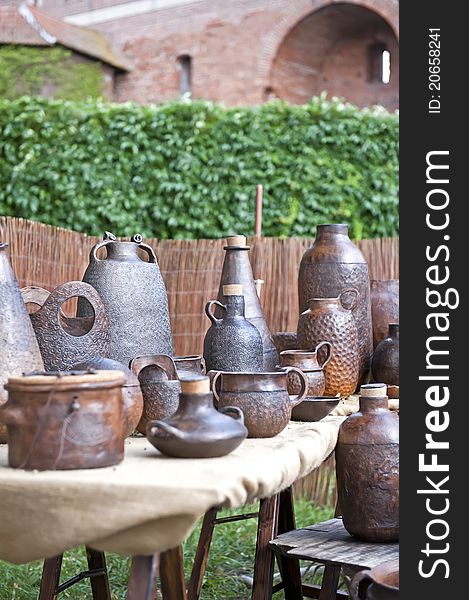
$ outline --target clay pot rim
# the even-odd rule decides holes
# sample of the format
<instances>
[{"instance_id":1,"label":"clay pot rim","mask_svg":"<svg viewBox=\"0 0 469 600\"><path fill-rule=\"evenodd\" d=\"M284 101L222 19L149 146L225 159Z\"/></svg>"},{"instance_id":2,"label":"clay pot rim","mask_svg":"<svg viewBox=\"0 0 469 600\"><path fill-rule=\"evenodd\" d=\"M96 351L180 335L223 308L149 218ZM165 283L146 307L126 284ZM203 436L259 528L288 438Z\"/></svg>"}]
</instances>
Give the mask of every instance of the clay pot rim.
<instances>
[{"instance_id":1,"label":"clay pot rim","mask_svg":"<svg viewBox=\"0 0 469 600\"><path fill-rule=\"evenodd\" d=\"M4 387L9 391L48 391L54 389L58 391L74 389L84 390L89 389L103 389L123 386L125 379L123 371L115 371L103 370L99 372L75 376L71 375L64 375L62 378L55 375L34 375L14 376L9 378L8 382Z\"/></svg>"}]
</instances>

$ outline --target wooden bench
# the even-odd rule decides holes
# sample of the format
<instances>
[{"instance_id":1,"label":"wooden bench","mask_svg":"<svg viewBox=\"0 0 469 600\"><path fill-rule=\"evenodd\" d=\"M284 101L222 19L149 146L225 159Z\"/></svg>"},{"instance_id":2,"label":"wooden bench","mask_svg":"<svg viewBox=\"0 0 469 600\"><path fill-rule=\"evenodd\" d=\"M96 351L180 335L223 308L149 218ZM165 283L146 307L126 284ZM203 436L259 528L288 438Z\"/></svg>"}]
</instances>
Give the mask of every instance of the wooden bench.
<instances>
[{"instance_id":1,"label":"wooden bench","mask_svg":"<svg viewBox=\"0 0 469 600\"><path fill-rule=\"evenodd\" d=\"M384 562L399 558L399 543L368 543L359 541L352 537L345 529L340 518L336 518L304 528L286 532L278 536L269 543L277 558L284 562L288 558L294 567L287 570L281 569L282 582L273 588L273 592L284 589L286 600L299 600L304 597L328 600L344 599L349 597L347 593L338 591L339 578L342 567L348 567L354 570L370 569ZM324 576L321 586L309 584L302 584L299 569L299 560L303 560L325 564Z\"/></svg>"}]
</instances>

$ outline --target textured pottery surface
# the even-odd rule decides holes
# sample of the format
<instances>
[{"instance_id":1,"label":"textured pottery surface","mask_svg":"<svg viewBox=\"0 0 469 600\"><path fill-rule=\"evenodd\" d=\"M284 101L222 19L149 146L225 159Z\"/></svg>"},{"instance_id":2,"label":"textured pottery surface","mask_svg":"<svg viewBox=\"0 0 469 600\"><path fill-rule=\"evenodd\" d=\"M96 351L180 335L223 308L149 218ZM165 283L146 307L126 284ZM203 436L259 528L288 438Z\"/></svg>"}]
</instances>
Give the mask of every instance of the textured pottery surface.
<instances>
[{"instance_id":1,"label":"textured pottery surface","mask_svg":"<svg viewBox=\"0 0 469 600\"><path fill-rule=\"evenodd\" d=\"M131 361L130 369L138 378L143 396L143 410L141 418L137 426L138 431L145 434L148 421L163 419L173 414L177 410L181 388L175 364L172 358L168 355L141 356Z\"/></svg>"},{"instance_id":2,"label":"textured pottery surface","mask_svg":"<svg viewBox=\"0 0 469 600\"><path fill-rule=\"evenodd\" d=\"M368 266L361 252L350 240L348 236L348 225L318 225L317 230L317 236L313 246L306 251L300 264L298 285L300 314L308 308L308 299L315 297L336 297L346 289L353 287L359 291L359 301L354 307L352 312L358 332L360 359L360 368L359 383L365 383L369 380L373 347L370 292L370 282Z\"/></svg>"},{"instance_id":3,"label":"textured pottery surface","mask_svg":"<svg viewBox=\"0 0 469 600\"><path fill-rule=\"evenodd\" d=\"M219 409L228 406L235 406L243 411L246 426L249 433L248 437L253 438L273 437L282 431L290 422L292 408L301 402L306 393L307 382L302 372L297 369L291 367L283 370L269 373L240 373L218 372L212 380L212 390L217 400ZM287 376L293 369L298 374L302 382L302 388L298 396L289 396L287 389ZM221 377L219 394L217 390L217 381Z\"/></svg>"},{"instance_id":4,"label":"textured pottery surface","mask_svg":"<svg viewBox=\"0 0 469 600\"><path fill-rule=\"evenodd\" d=\"M212 324L205 335L204 344L204 355L207 371L213 370L222 371L243 371L247 370L262 371L263 367L263 347L261 335L256 327L244 317L245 303L244 295L228 295L223 297L223 304L216 301L211 301L207 303L205 311ZM214 317L211 311L214 305L220 309L221 318Z\"/></svg>"},{"instance_id":5,"label":"textured pottery surface","mask_svg":"<svg viewBox=\"0 0 469 600\"><path fill-rule=\"evenodd\" d=\"M373 355L372 366L372 370L373 378L377 381L385 383L392 386L399 386L399 324L389 324L388 336L378 344Z\"/></svg>"},{"instance_id":6,"label":"textured pottery surface","mask_svg":"<svg viewBox=\"0 0 469 600\"><path fill-rule=\"evenodd\" d=\"M338 404L341 398L337 397L312 397L306 396L303 401L293 408L292 412L291 419L295 421L314 422L318 421L326 417Z\"/></svg>"},{"instance_id":7,"label":"textured pottery surface","mask_svg":"<svg viewBox=\"0 0 469 600\"><path fill-rule=\"evenodd\" d=\"M69 370L77 363L96 357L108 357L110 352L110 324L103 304L97 292L91 285L77 281L72 281L56 287L46 298L39 310L30 314L30 318L36 335L46 371ZM62 314L61 307L67 300L78 296L88 301L93 309L94 316L77 318L66 317ZM21 291L24 301L39 304L43 291L36 288L23 288ZM36 299L31 298L35 292Z\"/></svg>"},{"instance_id":8,"label":"textured pottery surface","mask_svg":"<svg viewBox=\"0 0 469 600\"><path fill-rule=\"evenodd\" d=\"M341 425L336 450L336 464L338 500L341 509L344 526L350 534L361 540L371 542L393 542L399 539L399 417L388 409L388 401L385 384L371 384L360 389L360 410L346 419Z\"/></svg>"},{"instance_id":9,"label":"textured pottery surface","mask_svg":"<svg viewBox=\"0 0 469 600\"><path fill-rule=\"evenodd\" d=\"M350 587L352 600L399 600L399 561L395 560L386 562L369 570L360 571L352 579Z\"/></svg>"},{"instance_id":10,"label":"textured pottery surface","mask_svg":"<svg viewBox=\"0 0 469 600\"><path fill-rule=\"evenodd\" d=\"M213 395L209 390L210 383L208 378L204 377L199 383L196 379L195 384L201 383L204 391L190 392L192 380L182 380L182 391L179 397L179 405L175 414L161 421L150 421L147 426L147 439L162 453L170 456L184 458L209 458L223 456L233 451L247 437L247 430L243 423L243 413L237 408L228 406L217 411L213 403Z\"/></svg>"},{"instance_id":11,"label":"textured pottery surface","mask_svg":"<svg viewBox=\"0 0 469 600\"><path fill-rule=\"evenodd\" d=\"M263 345L263 371L273 371L278 363L278 354L275 346L264 315L254 281L252 269L249 258L249 251L250 247L246 245L246 238L242 236L233 236L228 238L225 248L226 253L223 265L218 296L218 301L223 302L223 293L222 289L224 285L238 283L242 285L245 299L245 316L260 332ZM222 317L221 310L216 310L215 317ZM207 371L211 369L207 366Z\"/></svg>"},{"instance_id":12,"label":"textured pottery surface","mask_svg":"<svg viewBox=\"0 0 469 600\"><path fill-rule=\"evenodd\" d=\"M328 341L332 346L331 357L324 369L325 379L325 387L324 394L328 396L334 396L339 393L343 398L355 392L359 376L359 356L358 333L351 311L343 307L339 298L312 298L309 303L309 309L300 315L297 333L300 347L307 349L315 347L322 341Z\"/></svg>"},{"instance_id":13,"label":"textured pottery surface","mask_svg":"<svg viewBox=\"0 0 469 600\"><path fill-rule=\"evenodd\" d=\"M306 377L308 385L306 395L309 397L323 396L325 389L325 378L323 368L330 362L332 345L328 342L321 342L314 350L309 352L304 350L287 350L280 353L280 367L296 367L302 371ZM293 371L288 374L287 385L289 394L299 394L301 387L301 382L296 372ZM318 353L321 349L325 350L326 354L324 360L318 359Z\"/></svg>"},{"instance_id":14,"label":"textured pottery surface","mask_svg":"<svg viewBox=\"0 0 469 600\"><path fill-rule=\"evenodd\" d=\"M104 240L93 247L90 254L90 261L82 280L94 286L101 298L110 321L110 357L126 365L135 357L145 355L167 354L172 356L172 346L167 295L155 253L151 247L143 243L140 235L135 235L132 242L120 242L111 234L107 233ZM91 316L88 306L79 300L77 316ZM107 253L106 258L100 259L97 254L101 248L105 248ZM142 260L137 251L142 250L148 257L148 261Z\"/></svg>"},{"instance_id":15,"label":"textured pottery surface","mask_svg":"<svg viewBox=\"0 0 469 600\"><path fill-rule=\"evenodd\" d=\"M186 356L179 356L173 358L176 369L179 377L199 376L206 373L206 367L204 358L200 355L190 355Z\"/></svg>"},{"instance_id":16,"label":"textured pottery surface","mask_svg":"<svg viewBox=\"0 0 469 600\"><path fill-rule=\"evenodd\" d=\"M373 331L373 343L374 347L387 336L389 323L399 323L399 279L393 279L389 280L371 280L371 304Z\"/></svg>"},{"instance_id":17,"label":"textured pottery surface","mask_svg":"<svg viewBox=\"0 0 469 600\"><path fill-rule=\"evenodd\" d=\"M11 375L18 375L27 371L40 370L44 368L43 362L37 341L16 279L9 262L7 254L7 244L0 243L0 342L1 346L0 357L0 406L7 401L7 393L4 387ZM0 443L6 443L7 432L4 424L0 423Z\"/></svg>"},{"instance_id":18,"label":"textured pottery surface","mask_svg":"<svg viewBox=\"0 0 469 600\"><path fill-rule=\"evenodd\" d=\"M130 436L134 431L141 418L143 409L143 396L137 376L126 366L118 362L108 358L93 358L73 366L73 370L83 370L92 369L101 371L104 370L121 371L124 375L124 382L122 388L123 409L122 413L123 419L123 431L124 437Z\"/></svg>"},{"instance_id":19,"label":"textured pottery surface","mask_svg":"<svg viewBox=\"0 0 469 600\"><path fill-rule=\"evenodd\" d=\"M16 468L44 470L93 468L114 465L123 460L124 444L121 389L125 376L119 371L102 371L94 374L84 373L61 373L60 377L50 374L35 375L10 378L6 387L8 391L8 401L0 410L0 420L6 423L8 430L9 465Z\"/></svg>"},{"instance_id":20,"label":"textured pottery surface","mask_svg":"<svg viewBox=\"0 0 469 600\"><path fill-rule=\"evenodd\" d=\"M272 337L279 356L281 352L287 350L293 350L298 348L297 333L295 332L276 332Z\"/></svg>"}]
</instances>

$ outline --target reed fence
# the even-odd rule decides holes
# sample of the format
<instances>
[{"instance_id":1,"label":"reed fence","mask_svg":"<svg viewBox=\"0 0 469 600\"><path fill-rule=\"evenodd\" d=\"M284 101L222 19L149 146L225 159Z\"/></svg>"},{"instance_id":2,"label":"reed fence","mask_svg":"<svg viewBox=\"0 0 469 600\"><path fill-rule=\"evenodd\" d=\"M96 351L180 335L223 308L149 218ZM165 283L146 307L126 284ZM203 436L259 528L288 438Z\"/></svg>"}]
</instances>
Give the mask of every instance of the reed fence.
<instances>
[{"instance_id":1,"label":"reed fence","mask_svg":"<svg viewBox=\"0 0 469 600\"><path fill-rule=\"evenodd\" d=\"M174 348L176 355L201 354L205 332L210 324L204 313L205 302L216 298L224 255L224 240L169 240L145 239L156 251L161 271L167 288ZM99 239L95 237L22 219L0 217L0 242L8 242L11 262L20 286L35 285L49 290L66 281L80 280L88 263L90 249ZM313 240L294 238L249 238L250 256L255 278L264 279L261 295L261 301L271 331L295 331L298 317L297 273L302 255ZM358 245L368 262L372 279L399 279L398 238L359 240ZM307 478L296 485L296 489L306 493L319 504L329 504L336 499L333 479L334 465L332 458Z\"/></svg>"}]
</instances>

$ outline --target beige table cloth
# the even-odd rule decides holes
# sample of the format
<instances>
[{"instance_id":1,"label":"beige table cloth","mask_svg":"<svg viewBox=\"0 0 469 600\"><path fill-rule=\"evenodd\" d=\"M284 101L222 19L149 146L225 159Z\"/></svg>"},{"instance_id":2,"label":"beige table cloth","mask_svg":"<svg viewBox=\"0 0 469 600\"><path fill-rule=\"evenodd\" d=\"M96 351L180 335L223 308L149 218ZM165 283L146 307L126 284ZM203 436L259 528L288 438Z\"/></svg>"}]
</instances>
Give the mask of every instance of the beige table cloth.
<instances>
[{"instance_id":1,"label":"beige table cloth","mask_svg":"<svg viewBox=\"0 0 469 600\"><path fill-rule=\"evenodd\" d=\"M334 450L342 417L329 417L317 423L291 422L282 433L271 439L247 439L234 453L222 458L185 460L163 457L143 438L127 439L124 462L114 467L88 470L30 472L7 468L7 446L0 446L0 560L21 563L52 556L74 547L85 544L102 551L110 551L128 555L147 555L176 546L190 534L199 518L212 506L239 507L257 498L268 497L284 489L319 466Z\"/></svg>"}]
</instances>

